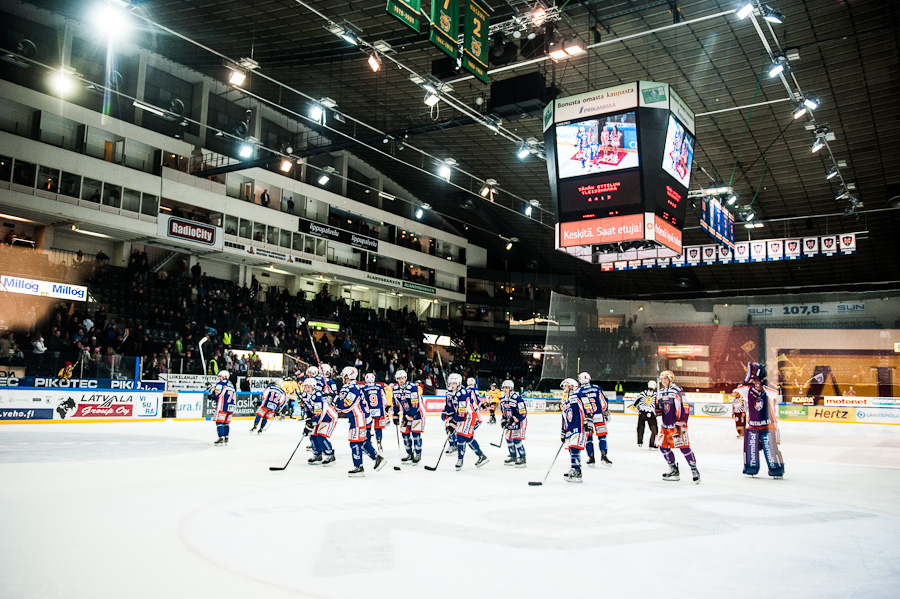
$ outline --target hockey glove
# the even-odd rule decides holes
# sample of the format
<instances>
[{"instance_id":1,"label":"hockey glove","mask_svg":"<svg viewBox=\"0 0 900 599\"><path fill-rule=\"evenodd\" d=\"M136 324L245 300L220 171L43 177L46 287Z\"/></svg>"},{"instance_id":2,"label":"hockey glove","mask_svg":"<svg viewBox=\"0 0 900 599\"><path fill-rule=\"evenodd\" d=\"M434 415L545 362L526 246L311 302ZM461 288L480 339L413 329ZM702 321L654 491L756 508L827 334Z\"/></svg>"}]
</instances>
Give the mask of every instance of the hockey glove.
<instances>
[{"instance_id":1,"label":"hockey glove","mask_svg":"<svg viewBox=\"0 0 900 599\"><path fill-rule=\"evenodd\" d=\"M562 431L560 436L561 442L565 442L567 438L567 435L565 431Z\"/></svg>"},{"instance_id":2,"label":"hockey glove","mask_svg":"<svg viewBox=\"0 0 900 599\"><path fill-rule=\"evenodd\" d=\"M303 434L308 435L312 432L313 428L313 423L311 419L308 419L305 421Z\"/></svg>"},{"instance_id":3,"label":"hockey glove","mask_svg":"<svg viewBox=\"0 0 900 599\"><path fill-rule=\"evenodd\" d=\"M514 419L510 419L505 427L508 431L509 430L513 431L518 429L519 425L518 421Z\"/></svg>"},{"instance_id":4,"label":"hockey glove","mask_svg":"<svg viewBox=\"0 0 900 599\"><path fill-rule=\"evenodd\" d=\"M505 418L502 418L501 421L501 427L503 428L507 428L509 423L509 420Z\"/></svg>"},{"instance_id":5,"label":"hockey glove","mask_svg":"<svg viewBox=\"0 0 900 599\"><path fill-rule=\"evenodd\" d=\"M395 426L398 426L399 424L400 419L398 415L394 415L392 418L392 421Z\"/></svg>"},{"instance_id":6,"label":"hockey glove","mask_svg":"<svg viewBox=\"0 0 900 599\"><path fill-rule=\"evenodd\" d=\"M608 410L603 412L603 416L605 421L609 421L610 419L610 413Z\"/></svg>"},{"instance_id":7,"label":"hockey glove","mask_svg":"<svg viewBox=\"0 0 900 599\"><path fill-rule=\"evenodd\" d=\"M586 419L583 425L583 428L584 432L589 433L593 428L593 423L590 419Z\"/></svg>"}]
</instances>

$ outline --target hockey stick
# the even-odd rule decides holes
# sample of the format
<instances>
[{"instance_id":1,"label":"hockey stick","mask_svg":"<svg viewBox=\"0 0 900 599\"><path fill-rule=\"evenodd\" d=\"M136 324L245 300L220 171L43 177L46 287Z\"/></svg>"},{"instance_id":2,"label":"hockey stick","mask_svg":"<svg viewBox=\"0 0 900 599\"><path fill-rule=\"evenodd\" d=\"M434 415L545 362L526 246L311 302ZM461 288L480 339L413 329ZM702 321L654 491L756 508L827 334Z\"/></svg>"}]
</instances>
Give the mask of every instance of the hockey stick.
<instances>
[{"instance_id":1,"label":"hockey stick","mask_svg":"<svg viewBox=\"0 0 900 599\"><path fill-rule=\"evenodd\" d=\"M443 455L449 441L451 435L449 433L445 440L445 442L442 448L437 462L434 467L424 466L425 470L432 471L436 471L437 467L438 467Z\"/></svg>"},{"instance_id":2,"label":"hockey stick","mask_svg":"<svg viewBox=\"0 0 900 599\"><path fill-rule=\"evenodd\" d=\"M300 440L286 463L284 467L269 467L269 471L281 471L285 470L294 456L297 450L303 442L308 435L305 431Z\"/></svg>"},{"instance_id":3,"label":"hockey stick","mask_svg":"<svg viewBox=\"0 0 900 599\"><path fill-rule=\"evenodd\" d=\"M399 429L398 425L395 424L395 431L397 440L398 450L398 456L401 452L401 447L400 442ZM398 466L394 466L393 468L395 471L399 471L402 469Z\"/></svg>"},{"instance_id":4,"label":"hockey stick","mask_svg":"<svg viewBox=\"0 0 900 599\"><path fill-rule=\"evenodd\" d=\"M560 454L562 449L565 444L565 441L563 441L560 446L560 447L549 468L543 480L539 482L531 482L533 481L528 482L528 486L541 486L547 479L557 459Z\"/></svg>"},{"instance_id":5,"label":"hockey stick","mask_svg":"<svg viewBox=\"0 0 900 599\"><path fill-rule=\"evenodd\" d=\"M490 445L495 447L500 448L502 447L502 443L506 429L502 429L501 434L500 443L498 444L490 443Z\"/></svg>"}]
</instances>

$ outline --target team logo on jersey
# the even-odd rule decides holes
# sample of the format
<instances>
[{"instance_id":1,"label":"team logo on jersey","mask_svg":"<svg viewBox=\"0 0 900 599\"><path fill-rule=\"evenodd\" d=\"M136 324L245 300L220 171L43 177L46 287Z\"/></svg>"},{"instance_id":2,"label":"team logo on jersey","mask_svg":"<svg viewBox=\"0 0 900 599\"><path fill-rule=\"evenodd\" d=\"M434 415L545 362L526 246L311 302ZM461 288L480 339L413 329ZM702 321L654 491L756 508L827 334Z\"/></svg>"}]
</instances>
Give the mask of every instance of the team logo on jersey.
<instances>
[{"instance_id":1,"label":"team logo on jersey","mask_svg":"<svg viewBox=\"0 0 900 599\"><path fill-rule=\"evenodd\" d=\"M756 411L761 411L763 407L763 402L761 401L757 401L754 403L754 407Z\"/></svg>"}]
</instances>

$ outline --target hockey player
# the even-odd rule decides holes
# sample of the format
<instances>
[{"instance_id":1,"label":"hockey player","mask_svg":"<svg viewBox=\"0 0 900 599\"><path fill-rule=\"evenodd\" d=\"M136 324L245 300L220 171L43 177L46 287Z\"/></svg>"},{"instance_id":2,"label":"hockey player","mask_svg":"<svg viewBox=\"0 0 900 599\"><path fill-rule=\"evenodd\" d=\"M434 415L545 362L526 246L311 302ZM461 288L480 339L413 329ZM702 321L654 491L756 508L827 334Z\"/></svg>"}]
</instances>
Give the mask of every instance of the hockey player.
<instances>
[{"instance_id":1,"label":"hockey player","mask_svg":"<svg viewBox=\"0 0 900 599\"><path fill-rule=\"evenodd\" d=\"M593 425L586 428L587 435L586 442L589 466L594 467L595 462L592 434L596 434L601 454L600 460L603 465L608 466L613 465L607 455L608 447L606 438L608 433L606 422L608 415L608 402L602 390L599 386L591 384L591 378L589 373L583 372L578 375L579 386L573 395L580 400L584 409L587 424Z\"/></svg>"},{"instance_id":2,"label":"hockey player","mask_svg":"<svg viewBox=\"0 0 900 599\"><path fill-rule=\"evenodd\" d=\"M523 443L527 424L527 409L525 401L514 389L514 384L510 379L502 382L502 396L499 402L502 417L501 425L505 430L504 436L506 439L510 456L504 461L504 465L509 466L514 465L518 468L526 468L525 448Z\"/></svg>"},{"instance_id":3,"label":"hockey player","mask_svg":"<svg viewBox=\"0 0 900 599\"><path fill-rule=\"evenodd\" d=\"M659 374L660 386L656 394L656 413L662 416L662 429L657 443L670 468L669 472L662 475L663 480L672 481L680 480L679 471L674 454L672 450L676 448L680 449L692 470L692 478L695 483L700 483L700 475L696 465L696 459L690 447L687 427L688 411L683 405L684 391L674 383L674 373L668 369Z\"/></svg>"},{"instance_id":4,"label":"hockey player","mask_svg":"<svg viewBox=\"0 0 900 599\"><path fill-rule=\"evenodd\" d=\"M377 472L384 467L386 460L375 452L370 440L370 428L372 419L363 392L363 388L357 385L358 371L355 367L349 366L343 369L342 374L343 384L335 401L335 406L337 410L346 414L349 422L349 439L354 469L348 472L349 477L364 477L362 454L364 453L374 461L374 468Z\"/></svg>"},{"instance_id":5,"label":"hockey player","mask_svg":"<svg viewBox=\"0 0 900 599\"><path fill-rule=\"evenodd\" d=\"M767 462L769 475L777 479L782 479L784 472L784 461L778 446L778 433L776 411L778 390L766 385L765 367L757 363L748 363L748 370L744 383L734 391L740 394L746 407L747 427L744 437L744 474L755 476L760 468L759 449L761 446Z\"/></svg>"},{"instance_id":6,"label":"hockey player","mask_svg":"<svg viewBox=\"0 0 900 599\"><path fill-rule=\"evenodd\" d=\"M657 448L655 442L658 432L655 407L654 402L657 385L656 381L652 380L647 382L647 389L641 392L631 406L638 411L637 438L638 447L642 447L645 425L650 429L651 435L649 441L649 448L653 449Z\"/></svg>"},{"instance_id":7,"label":"hockey player","mask_svg":"<svg viewBox=\"0 0 900 599\"><path fill-rule=\"evenodd\" d=\"M481 421L478 411L478 399L474 389L470 387L462 387L462 377L455 373L448 376L448 386L447 397L454 409L451 424L456 434L457 441L458 459L456 466L457 471L462 469L466 446L468 444L479 457L475 465L479 468L490 461L481 450L477 442L474 438L474 434Z\"/></svg>"},{"instance_id":8,"label":"hockey player","mask_svg":"<svg viewBox=\"0 0 900 599\"><path fill-rule=\"evenodd\" d=\"M318 380L311 377L304 380L302 384L300 397L306 417L304 434L309 435L312 445L313 457L308 460L309 465L330 465L336 461L332 445L329 440L337 423L338 416L335 409L323 396L321 392L317 390Z\"/></svg>"},{"instance_id":9,"label":"hockey player","mask_svg":"<svg viewBox=\"0 0 900 599\"><path fill-rule=\"evenodd\" d=\"M453 424L453 416L455 412L455 406L449 394L445 394L445 404L442 410L441 417L445 427L445 431L448 437L448 442L449 446L444 454L454 454L458 453L457 442L457 438Z\"/></svg>"},{"instance_id":10,"label":"hockey player","mask_svg":"<svg viewBox=\"0 0 900 599\"><path fill-rule=\"evenodd\" d=\"M383 453L382 443L383 431L388 420L385 406L386 404L386 394L384 388L375 383L376 377L374 373L367 373L365 376L365 385L362 390L365 399L368 405L369 412L372 418L372 429L375 435L377 448L379 453Z\"/></svg>"},{"instance_id":11,"label":"hockey player","mask_svg":"<svg viewBox=\"0 0 900 599\"><path fill-rule=\"evenodd\" d=\"M571 468L564 476L566 482L577 483L582 483L581 458L581 451L585 448L586 438L586 432L591 426L586 420L586 416L581 402L575 395L576 381L568 377L560 383L564 393L561 403L562 424L561 441L570 452Z\"/></svg>"},{"instance_id":12,"label":"hockey player","mask_svg":"<svg viewBox=\"0 0 900 599\"><path fill-rule=\"evenodd\" d=\"M332 367L327 364L321 364L321 371L317 378L318 382L317 389L321 391L326 398L333 402L333 396L338 394L339 387L335 381L331 379Z\"/></svg>"},{"instance_id":13,"label":"hockey player","mask_svg":"<svg viewBox=\"0 0 900 599\"><path fill-rule=\"evenodd\" d=\"M732 395L732 415L734 420L737 433L737 438L743 438L744 436L746 425L746 405L742 395L736 388Z\"/></svg>"},{"instance_id":14,"label":"hockey player","mask_svg":"<svg viewBox=\"0 0 900 599\"><path fill-rule=\"evenodd\" d=\"M235 409L236 395L235 389L229 379L230 374L227 370L223 370L218 373L218 381L209 394L210 398L216 402L215 420L218 434L218 438L214 445L223 446L227 444L229 439L230 423Z\"/></svg>"},{"instance_id":15,"label":"hockey player","mask_svg":"<svg viewBox=\"0 0 900 599\"><path fill-rule=\"evenodd\" d=\"M289 388L293 381L285 380L280 386L273 381L271 381L262 394L260 404L257 409L255 415L254 423L250 431L251 433L257 431L257 427L259 427L257 434L261 434L269 418L273 418L279 411L286 400L285 385Z\"/></svg>"},{"instance_id":16,"label":"hockey player","mask_svg":"<svg viewBox=\"0 0 900 599\"><path fill-rule=\"evenodd\" d=\"M490 414L489 424L494 424L497 422L495 412L501 397L502 393L497 387L496 383L492 383L490 389L487 394L487 401Z\"/></svg>"},{"instance_id":17,"label":"hockey player","mask_svg":"<svg viewBox=\"0 0 900 599\"><path fill-rule=\"evenodd\" d=\"M424 430L425 416L424 407L420 400L419 389L415 384L408 382L407 373L403 370L398 370L395 375L396 382L392 387L392 421L395 426L400 426L400 431L407 454L400 462L416 464L421 460L422 442L421 436ZM401 413L403 422L401 426Z\"/></svg>"}]
</instances>

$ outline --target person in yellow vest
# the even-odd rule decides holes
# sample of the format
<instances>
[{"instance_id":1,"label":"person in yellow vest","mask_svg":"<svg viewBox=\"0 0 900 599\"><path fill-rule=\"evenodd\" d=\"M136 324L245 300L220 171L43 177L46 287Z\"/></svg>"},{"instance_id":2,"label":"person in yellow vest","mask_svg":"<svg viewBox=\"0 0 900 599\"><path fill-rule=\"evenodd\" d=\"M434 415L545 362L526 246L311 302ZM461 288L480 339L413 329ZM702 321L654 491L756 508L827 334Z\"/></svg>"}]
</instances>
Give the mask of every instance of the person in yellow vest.
<instances>
[{"instance_id":1,"label":"person in yellow vest","mask_svg":"<svg viewBox=\"0 0 900 599\"><path fill-rule=\"evenodd\" d=\"M232 336L230 332L226 331L223 334L223 343L225 347L230 347L232 342Z\"/></svg>"},{"instance_id":2,"label":"person in yellow vest","mask_svg":"<svg viewBox=\"0 0 900 599\"><path fill-rule=\"evenodd\" d=\"M495 411L501 396L501 392L497 387L496 383L492 383L491 388L487 393L487 399L490 415L489 424L495 424L497 421L495 415Z\"/></svg>"},{"instance_id":3,"label":"person in yellow vest","mask_svg":"<svg viewBox=\"0 0 900 599\"><path fill-rule=\"evenodd\" d=\"M58 378L64 380L68 380L73 376L74 367L72 363L66 360L64 367L58 372Z\"/></svg>"}]
</instances>

